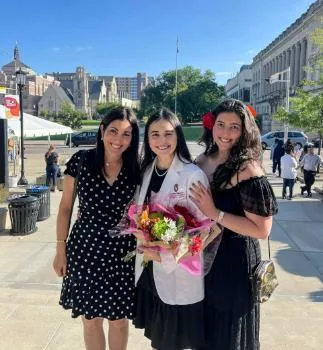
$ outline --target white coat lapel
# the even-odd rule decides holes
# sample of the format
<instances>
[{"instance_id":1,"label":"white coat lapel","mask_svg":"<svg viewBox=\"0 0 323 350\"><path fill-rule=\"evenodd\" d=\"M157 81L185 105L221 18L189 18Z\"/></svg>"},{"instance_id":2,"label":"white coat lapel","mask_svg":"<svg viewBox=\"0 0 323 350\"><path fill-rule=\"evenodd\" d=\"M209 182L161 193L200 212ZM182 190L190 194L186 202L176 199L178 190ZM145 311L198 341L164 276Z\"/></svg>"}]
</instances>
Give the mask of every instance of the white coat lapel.
<instances>
[{"instance_id":1,"label":"white coat lapel","mask_svg":"<svg viewBox=\"0 0 323 350\"><path fill-rule=\"evenodd\" d=\"M171 165L159 191L155 199L157 201L165 206L172 206L174 200L177 196L177 201L179 196L185 196L185 194L180 192L181 184L186 180L181 178L183 167L184 169L184 163L179 159L176 154Z\"/></svg>"}]
</instances>

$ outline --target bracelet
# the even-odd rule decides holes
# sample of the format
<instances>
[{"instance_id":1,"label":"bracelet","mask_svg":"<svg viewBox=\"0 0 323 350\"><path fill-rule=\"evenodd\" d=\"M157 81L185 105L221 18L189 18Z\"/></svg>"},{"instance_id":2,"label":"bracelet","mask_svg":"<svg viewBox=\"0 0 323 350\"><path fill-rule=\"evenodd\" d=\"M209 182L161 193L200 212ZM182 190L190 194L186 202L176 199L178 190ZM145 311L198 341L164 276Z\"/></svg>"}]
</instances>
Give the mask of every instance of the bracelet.
<instances>
[{"instance_id":1,"label":"bracelet","mask_svg":"<svg viewBox=\"0 0 323 350\"><path fill-rule=\"evenodd\" d=\"M66 239L64 240L57 239L56 242L59 243L66 243Z\"/></svg>"},{"instance_id":2,"label":"bracelet","mask_svg":"<svg viewBox=\"0 0 323 350\"><path fill-rule=\"evenodd\" d=\"M216 223L221 223L223 220L225 213L222 211L220 211L218 217L216 221Z\"/></svg>"}]
</instances>

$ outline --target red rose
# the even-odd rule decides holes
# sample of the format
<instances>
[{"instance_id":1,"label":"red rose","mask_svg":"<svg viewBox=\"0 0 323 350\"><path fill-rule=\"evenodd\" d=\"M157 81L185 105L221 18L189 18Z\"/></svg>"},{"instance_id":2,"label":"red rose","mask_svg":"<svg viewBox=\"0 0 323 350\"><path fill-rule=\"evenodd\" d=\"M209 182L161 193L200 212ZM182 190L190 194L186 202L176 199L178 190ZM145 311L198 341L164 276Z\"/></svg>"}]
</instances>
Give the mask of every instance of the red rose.
<instances>
[{"instance_id":1,"label":"red rose","mask_svg":"<svg viewBox=\"0 0 323 350\"><path fill-rule=\"evenodd\" d=\"M211 111L208 113L203 115L202 118L203 127L211 131L212 131L215 122L215 118Z\"/></svg>"}]
</instances>

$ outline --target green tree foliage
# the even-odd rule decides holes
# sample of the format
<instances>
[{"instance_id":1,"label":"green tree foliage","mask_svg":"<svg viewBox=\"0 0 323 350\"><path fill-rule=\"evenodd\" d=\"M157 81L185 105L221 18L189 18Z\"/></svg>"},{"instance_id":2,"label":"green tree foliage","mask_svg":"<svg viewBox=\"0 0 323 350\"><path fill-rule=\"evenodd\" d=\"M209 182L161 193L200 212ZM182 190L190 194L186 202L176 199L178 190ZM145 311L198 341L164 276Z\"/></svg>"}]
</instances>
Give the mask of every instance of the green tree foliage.
<instances>
[{"instance_id":1,"label":"green tree foliage","mask_svg":"<svg viewBox=\"0 0 323 350\"><path fill-rule=\"evenodd\" d=\"M307 68L311 71L320 71L320 77L319 81L304 81L302 87L297 90L295 96L290 99L290 111L288 112L285 108L281 107L275 115L275 119L282 121L285 121L289 124L310 132L317 132L321 140L320 145L322 144L323 134L323 91L319 87L323 85L323 28L318 28L312 32L312 41L315 48L315 55L310 63L311 65ZM307 86L312 86L312 91L307 88ZM321 147L319 147L319 155L321 151ZM322 24L323 22L323 18L321 18Z\"/></svg>"},{"instance_id":2,"label":"green tree foliage","mask_svg":"<svg viewBox=\"0 0 323 350\"><path fill-rule=\"evenodd\" d=\"M119 104L114 102L109 102L111 103L101 103L97 104L96 108L96 112L101 116L103 116L105 115L112 109L119 106Z\"/></svg>"},{"instance_id":3,"label":"green tree foliage","mask_svg":"<svg viewBox=\"0 0 323 350\"><path fill-rule=\"evenodd\" d=\"M73 108L69 103L66 103L62 104L61 109L57 114L55 117L55 121L62 124L70 127L73 129L77 129L81 128L82 124L82 113L73 109Z\"/></svg>"},{"instance_id":4,"label":"green tree foliage","mask_svg":"<svg viewBox=\"0 0 323 350\"><path fill-rule=\"evenodd\" d=\"M177 112L181 117L184 122L190 121L211 110L225 95L225 91L223 86L219 86L215 81L215 75L212 71L207 70L203 73L200 69L196 69L190 66L188 66L178 70L177 103ZM141 114L148 115L153 111L163 106L173 110L175 105L176 85L176 70L161 73L156 79L156 84L145 89L140 102Z\"/></svg>"}]
</instances>

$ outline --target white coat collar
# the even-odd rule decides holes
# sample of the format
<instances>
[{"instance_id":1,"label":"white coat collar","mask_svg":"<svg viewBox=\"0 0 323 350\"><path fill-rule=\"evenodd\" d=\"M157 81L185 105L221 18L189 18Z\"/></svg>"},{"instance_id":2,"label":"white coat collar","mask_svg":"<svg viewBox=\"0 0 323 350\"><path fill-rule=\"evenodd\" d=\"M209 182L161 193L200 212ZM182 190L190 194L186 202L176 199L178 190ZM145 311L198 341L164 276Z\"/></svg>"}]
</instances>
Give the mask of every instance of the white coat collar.
<instances>
[{"instance_id":1,"label":"white coat collar","mask_svg":"<svg viewBox=\"0 0 323 350\"><path fill-rule=\"evenodd\" d=\"M161 192L163 189L163 187L166 187L168 182L171 181L176 183L181 171L183 170L185 163L181 161L177 155L176 153L175 155L166 176L161 188ZM145 200L152 175L157 161L157 157L156 157L150 167L148 167L144 174L142 186L141 186L138 200L138 204L143 204Z\"/></svg>"}]
</instances>

